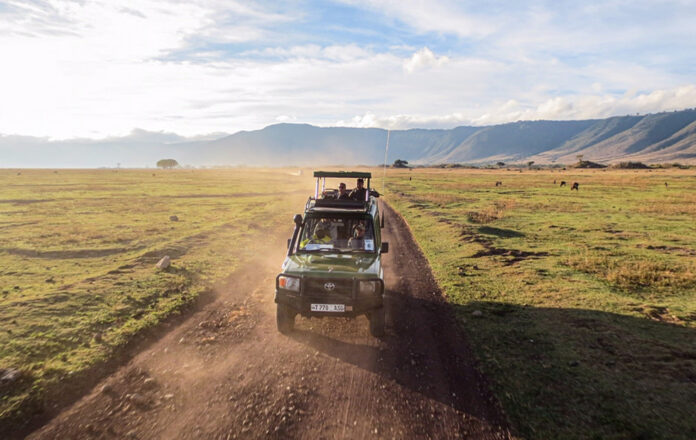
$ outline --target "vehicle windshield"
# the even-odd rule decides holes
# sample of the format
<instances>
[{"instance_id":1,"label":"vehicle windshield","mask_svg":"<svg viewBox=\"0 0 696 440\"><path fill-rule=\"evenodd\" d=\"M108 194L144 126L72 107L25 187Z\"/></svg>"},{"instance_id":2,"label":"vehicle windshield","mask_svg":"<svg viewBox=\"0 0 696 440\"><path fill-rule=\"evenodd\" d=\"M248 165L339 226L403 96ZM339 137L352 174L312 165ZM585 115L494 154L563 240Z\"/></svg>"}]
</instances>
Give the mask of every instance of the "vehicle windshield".
<instances>
[{"instance_id":1,"label":"vehicle windshield","mask_svg":"<svg viewBox=\"0 0 696 440\"><path fill-rule=\"evenodd\" d=\"M299 241L298 250L305 252L375 252L375 246L374 233L372 227L372 223L369 218L353 217L340 217L327 215L307 218Z\"/></svg>"}]
</instances>

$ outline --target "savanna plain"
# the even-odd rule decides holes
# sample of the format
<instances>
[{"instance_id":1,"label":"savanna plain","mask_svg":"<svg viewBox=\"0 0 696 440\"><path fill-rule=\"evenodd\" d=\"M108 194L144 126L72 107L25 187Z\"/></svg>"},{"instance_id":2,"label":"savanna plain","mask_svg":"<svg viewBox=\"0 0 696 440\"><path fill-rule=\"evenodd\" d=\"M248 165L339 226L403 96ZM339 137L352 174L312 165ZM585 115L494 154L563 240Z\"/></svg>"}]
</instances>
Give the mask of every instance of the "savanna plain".
<instances>
[{"instance_id":1,"label":"savanna plain","mask_svg":"<svg viewBox=\"0 0 696 440\"><path fill-rule=\"evenodd\" d=\"M383 199L403 217L420 247L482 373L501 406L513 435L522 438L696 438L696 243L696 170L671 169L639 170L531 170L415 169L388 170ZM10 428L59 401L62 394L106 370L137 339L176 315L186 315L199 298L254 256L257 246L270 232L286 227L290 236L292 215L300 211L314 186L308 170L260 169L180 170L0 170L0 370L16 373L16 378L1 385L0 424ZM172 258L172 266L162 271L153 267L164 254ZM394 255L393 265L410 255ZM578 181L578 192L569 188Z\"/></svg>"}]
</instances>

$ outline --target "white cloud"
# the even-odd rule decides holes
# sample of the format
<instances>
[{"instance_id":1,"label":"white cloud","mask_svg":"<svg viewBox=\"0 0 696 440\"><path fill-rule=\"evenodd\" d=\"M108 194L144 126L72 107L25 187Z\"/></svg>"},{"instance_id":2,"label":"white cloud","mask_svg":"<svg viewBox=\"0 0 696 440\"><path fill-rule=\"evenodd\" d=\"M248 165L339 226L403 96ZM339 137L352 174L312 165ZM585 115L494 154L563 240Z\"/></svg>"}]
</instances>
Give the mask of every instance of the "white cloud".
<instances>
[{"instance_id":1,"label":"white cloud","mask_svg":"<svg viewBox=\"0 0 696 440\"><path fill-rule=\"evenodd\" d=\"M305 12L293 2L293 12L271 10L242 1L202 0L189 1L145 0L127 5L101 0L86 2L58 0L28 2L12 1L0 17L0 132L57 137L125 135L134 127L190 135L210 132L260 128L276 121L400 128L490 124L525 119L575 119L696 107L692 62L677 63L696 49L693 27L686 18L674 19L662 10L654 12L669 24L663 33L645 32L643 23L612 3L601 8L617 15L616 29L608 29L606 12L569 8L583 17L595 16L598 30L590 33L586 20L560 21L563 9L504 7L449 1L360 1L354 3L384 14L385 28L404 30L406 36L383 35L388 42L374 45L365 34L351 42L325 41L325 34L310 35L301 22L293 35L285 35L283 25L305 18ZM660 48L665 45L681 49L671 56ZM642 48L657 46L647 57ZM650 10L646 3L638 3L637 9ZM687 4L685 17L694 9Z\"/></svg>"},{"instance_id":2,"label":"white cloud","mask_svg":"<svg viewBox=\"0 0 696 440\"><path fill-rule=\"evenodd\" d=\"M413 54L408 60L404 62L404 69L410 73L416 70L424 68L441 66L445 64L449 61L449 58L445 56L437 57L429 48L425 47Z\"/></svg>"}]
</instances>

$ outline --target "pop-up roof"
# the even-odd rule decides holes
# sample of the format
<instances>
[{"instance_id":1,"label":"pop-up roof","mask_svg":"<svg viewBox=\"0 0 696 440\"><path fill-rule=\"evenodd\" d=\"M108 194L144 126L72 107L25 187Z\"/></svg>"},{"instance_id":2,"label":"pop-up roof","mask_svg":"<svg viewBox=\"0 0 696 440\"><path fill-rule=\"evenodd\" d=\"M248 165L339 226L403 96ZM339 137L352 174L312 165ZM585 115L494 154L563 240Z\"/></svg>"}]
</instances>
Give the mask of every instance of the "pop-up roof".
<instances>
[{"instance_id":1,"label":"pop-up roof","mask_svg":"<svg viewBox=\"0 0 696 440\"><path fill-rule=\"evenodd\" d=\"M371 179L371 172L363 172L341 171L314 171L314 177L319 178L364 178Z\"/></svg>"}]
</instances>

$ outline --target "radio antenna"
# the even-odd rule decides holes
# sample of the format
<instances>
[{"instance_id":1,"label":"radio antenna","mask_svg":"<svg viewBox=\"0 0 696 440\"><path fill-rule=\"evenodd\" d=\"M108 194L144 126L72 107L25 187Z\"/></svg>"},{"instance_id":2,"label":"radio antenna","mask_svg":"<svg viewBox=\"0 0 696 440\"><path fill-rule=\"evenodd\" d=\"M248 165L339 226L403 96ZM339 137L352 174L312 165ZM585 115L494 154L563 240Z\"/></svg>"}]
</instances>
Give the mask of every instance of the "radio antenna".
<instances>
[{"instance_id":1,"label":"radio antenna","mask_svg":"<svg viewBox=\"0 0 696 440\"><path fill-rule=\"evenodd\" d=\"M390 129L387 129L387 138L385 148L385 152L383 170L383 189L382 193L386 192L385 191L386 174L387 160L388 151L390 138Z\"/></svg>"}]
</instances>

